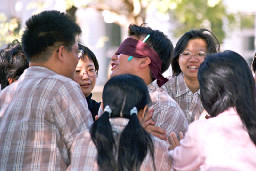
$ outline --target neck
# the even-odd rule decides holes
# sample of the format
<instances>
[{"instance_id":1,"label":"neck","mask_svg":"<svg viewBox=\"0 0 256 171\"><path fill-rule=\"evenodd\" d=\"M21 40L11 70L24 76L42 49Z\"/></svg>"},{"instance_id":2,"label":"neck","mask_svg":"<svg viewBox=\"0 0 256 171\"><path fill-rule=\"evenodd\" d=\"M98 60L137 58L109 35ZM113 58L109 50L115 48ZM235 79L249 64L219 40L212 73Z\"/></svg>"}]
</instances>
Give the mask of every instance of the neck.
<instances>
[{"instance_id":1,"label":"neck","mask_svg":"<svg viewBox=\"0 0 256 171\"><path fill-rule=\"evenodd\" d=\"M185 82L189 89L194 93L199 90L199 83L197 79L187 79L184 77Z\"/></svg>"}]
</instances>

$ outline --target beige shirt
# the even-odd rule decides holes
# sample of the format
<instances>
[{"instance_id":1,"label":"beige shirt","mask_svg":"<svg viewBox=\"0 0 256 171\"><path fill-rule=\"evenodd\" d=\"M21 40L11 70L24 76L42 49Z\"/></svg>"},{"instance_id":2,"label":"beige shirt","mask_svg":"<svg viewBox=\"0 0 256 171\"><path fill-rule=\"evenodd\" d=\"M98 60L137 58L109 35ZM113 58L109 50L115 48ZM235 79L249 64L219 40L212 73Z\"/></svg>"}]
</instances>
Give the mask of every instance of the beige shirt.
<instances>
[{"instance_id":1,"label":"beige shirt","mask_svg":"<svg viewBox=\"0 0 256 171\"><path fill-rule=\"evenodd\" d=\"M70 163L70 148L76 136L89 128L93 121L85 99L78 84L69 78L59 75L52 71L46 68L33 66L25 70L18 80L0 92L0 170L65 170Z\"/></svg>"},{"instance_id":2,"label":"beige shirt","mask_svg":"<svg viewBox=\"0 0 256 171\"><path fill-rule=\"evenodd\" d=\"M183 72L182 74L181 72L178 76L172 77L168 77L169 81L165 83L162 87L162 88L166 90L171 97L177 102L185 114L189 124L195 120L198 120L200 116L204 109L201 102L200 97L200 90L194 93L188 88L184 80Z\"/></svg>"},{"instance_id":3,"label":"beige shirt","mask_svg":"<svg viewBox=\"0 0 256 171\"><path fill-rule=\"evenodd\" d=\"M175 100L168 94L166 90L161 87L158 87L158 85L153 83L149 84L148 88L152 102L152 105L149 107L154 109L153 117L152 117L155 122L156 122L156 126L160 127L166 131L167 136L169 136L171 132L175 132L177 136L178 134L179 136L179 132L183 132L184 135L187 130L188 126L188 124L187 120L182 110Z\"/></svg>"}]
</instances>

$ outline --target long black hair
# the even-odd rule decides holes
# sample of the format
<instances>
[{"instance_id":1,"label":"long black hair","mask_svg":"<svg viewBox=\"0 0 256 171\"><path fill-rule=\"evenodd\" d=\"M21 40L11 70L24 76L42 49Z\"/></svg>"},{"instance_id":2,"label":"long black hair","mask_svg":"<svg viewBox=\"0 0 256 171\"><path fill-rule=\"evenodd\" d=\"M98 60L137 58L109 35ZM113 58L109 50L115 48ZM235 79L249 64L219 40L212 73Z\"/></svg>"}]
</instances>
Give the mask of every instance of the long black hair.
<instances>
[{"instance_id":1,"label":"long black hair","mask_svg":"<svg viewBox=\"0 0 256 171\"><path fill-rule=\"evenodd\" d=\"M190 40L200 38L198 39L203 39L207 45L207 52L208 54L215 53L219 52L220 47L219 46L219 42L217 38L215 36L210 30L203 28L199 29L193 29L185 33L178 41L175 48L174 49L174 56L171 62L173 74L173 76L178 76L181 71L178 61L180 54L183 53L188 44L188 43Z\"/></svg>"},{"instance_id":2,"label":"long black hair","mask_svg":"<svg viewBox=\"0 0 256 171\"><path fill-rule=\"evenodd\" d=\"M235 107L243 123L247 129L250 137L254 144L256 145L256 114L255 93L255 83L249 66L243 57L235 52L231 51L225 51L225 52L208 55L205 60L201 65L198 72L198 78L200 86L201 101L205 109L210 115L210 116L214 117L228 109L230 107Z\"/></svg>"},{"instance_id":3,"label":"long black hair","mask_svg":"<svg viewBox=\"0 0 256 171\"><path fill-rule=\"evenodd\" d=\"M103 100L104 108L108 105L113 112L104 112L99 119L95 121L90 130L91 136L94 143L96 147L98 152L97 157L97 162L100 170L121 170L119 171L128 170L139 170L141 165L148 152L152 157L154 169L155 168L154 159L154 147L153 142L150 136L142 127L135 112L130 113L132 108L136 107L138 111L142 109L151 102L148 90L146 85L142 79L133 75L125 74L113 77L105 84L103 92ZM110 117L112 118L119 117L123 117L129 119L128 123L122 132L120 136L119 142L116 143L114 137L112 133L112 128L109 121Z\"/></svg>"}]
</instances>

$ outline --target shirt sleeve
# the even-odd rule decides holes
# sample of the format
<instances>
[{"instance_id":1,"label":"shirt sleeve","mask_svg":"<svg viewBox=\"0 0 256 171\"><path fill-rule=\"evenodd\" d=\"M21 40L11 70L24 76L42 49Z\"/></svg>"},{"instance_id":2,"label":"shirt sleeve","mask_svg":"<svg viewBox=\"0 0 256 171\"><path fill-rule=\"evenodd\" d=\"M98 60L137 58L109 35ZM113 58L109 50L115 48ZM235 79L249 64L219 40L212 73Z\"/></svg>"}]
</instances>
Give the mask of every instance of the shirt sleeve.
<instances>
[{"instance_id":1,"label":"shirt sleeve","mask_svg":"<svg viewBox=\"0 0 256 171\"><path fill-rule=\"evenodd\" d=\"M173 161L173 165L174 169L179 170L195 170L199 169L200 165L202 164L205 159L204 155L203 154L203 148L200 148L200 144L197 138L197 131L195 131L199 128L192 128L190 126L184 138L180 142L180 146L176 147L175 149L170 151L169 154L170 154Z\"/></svg>"},{"instance_id":2,"label":"shirt sleeve","mask_svg":"<svg viewBox=\"0 0 256 171\"><path fill-rule=\"evenodd\" d=\"M171 132L175 132L177 136L178 134L179 136L179 132L183 132L184 135L187 130L188 126L188 123L183 111L182 110L175 100L163 90L159 90L152 93L151 96L153 103L152 107L154 110L153 118L156 122L156 126L158 126L165 130L167 135L169 136Z\"/></svg>"}]
</instances>

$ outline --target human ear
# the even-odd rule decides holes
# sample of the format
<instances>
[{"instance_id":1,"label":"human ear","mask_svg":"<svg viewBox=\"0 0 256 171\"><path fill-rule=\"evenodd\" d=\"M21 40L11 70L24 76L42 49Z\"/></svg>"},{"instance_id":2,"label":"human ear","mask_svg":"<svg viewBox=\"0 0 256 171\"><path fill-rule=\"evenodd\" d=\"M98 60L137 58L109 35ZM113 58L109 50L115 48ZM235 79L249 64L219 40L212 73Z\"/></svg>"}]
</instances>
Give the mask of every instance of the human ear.
<instances>
[{"instance_id":1,"label":"human ear","mask_svg":"<svg viewBox=\"0 0 256 171\"><path fill-rule=\"evenodd\" d=\"M151 62L151 59L148 57L143 57L145 58L140 58L140 61L139 68L144 68L148 66Z\"/></svg>"},{"instance_id":2,"label":"human ear","mask_svg":"<svg viewBox=\"0 0 256 171\"><path fill-rule=\"evenodd\" d=\"M64 60L64 54L63 56L64 50L64 46L62 46L64 45L60 46L56 52L57 52L57 59L61 61L62 63Z\"/></svg>"}]
</instances>

